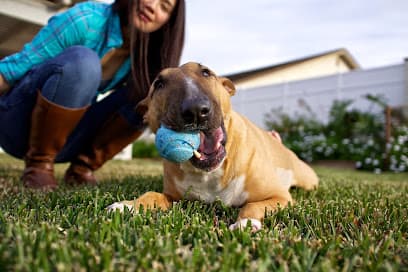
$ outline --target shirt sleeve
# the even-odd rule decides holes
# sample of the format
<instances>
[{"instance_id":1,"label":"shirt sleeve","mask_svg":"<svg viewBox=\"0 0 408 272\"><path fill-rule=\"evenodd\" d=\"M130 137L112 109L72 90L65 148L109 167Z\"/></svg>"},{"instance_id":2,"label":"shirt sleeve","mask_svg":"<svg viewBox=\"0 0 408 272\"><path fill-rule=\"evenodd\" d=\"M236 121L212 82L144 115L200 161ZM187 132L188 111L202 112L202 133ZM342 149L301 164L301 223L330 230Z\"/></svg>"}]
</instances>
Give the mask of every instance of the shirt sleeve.
<instances>
[{"instance_id":1,"label":"shirt sleeve","mask_svg":"<svg viewBox=\"0 0 408 272\"><path fill-rule=\"evenodd\" d=\"M1 60L0 63L0 72L9 84L12 85L29 71L32 67L58 55L68 47L75 45L80 45L84 44L89 21L93 15L89 9L83 9L81 5L77 5L64 12L54 16L47 23L36 35L31 42L25 44L22 50Z\"/></svg>"}]
</instances>

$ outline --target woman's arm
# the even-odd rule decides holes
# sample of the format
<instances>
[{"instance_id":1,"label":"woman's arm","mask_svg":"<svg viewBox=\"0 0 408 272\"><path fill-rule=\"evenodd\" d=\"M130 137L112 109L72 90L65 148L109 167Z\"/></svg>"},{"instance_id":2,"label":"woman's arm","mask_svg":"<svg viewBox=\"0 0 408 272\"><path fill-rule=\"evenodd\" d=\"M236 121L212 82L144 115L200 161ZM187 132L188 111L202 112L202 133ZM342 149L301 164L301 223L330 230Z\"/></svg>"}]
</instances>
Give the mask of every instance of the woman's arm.
<instances>
[{"instance_id":1,"label":"woman's arm","mask_svg":"<svg viewBox=\"0 0 408 272\"><path fill-rule=\"evenodd\" d=\"M83 44L86 37L86 26L89 25L88 18L92 18L92 10L89 8L82 8L83 5L77 5L61 13L53 16L49 21L35 36L30 42L26 43L20 51L4 58L0 62L0 73L8 85L12 85L28 72L32 67L58 55L65 49L73 45L79 45ZM1 83L0 89L4 88Z\"/></svg>"}]
</instances>

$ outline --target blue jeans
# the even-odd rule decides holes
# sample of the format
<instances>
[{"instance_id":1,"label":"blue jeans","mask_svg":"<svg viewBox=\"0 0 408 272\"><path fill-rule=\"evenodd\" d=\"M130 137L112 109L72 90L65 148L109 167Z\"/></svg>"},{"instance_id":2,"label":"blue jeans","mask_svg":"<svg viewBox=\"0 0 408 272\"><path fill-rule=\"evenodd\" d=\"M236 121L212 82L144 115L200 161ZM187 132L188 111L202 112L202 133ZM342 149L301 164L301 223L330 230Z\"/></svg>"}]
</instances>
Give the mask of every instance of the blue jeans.
<instances>
[{"instance_id":1,"label":"blue jeans","mask_svg":"<svg viewBox=\"0 0 408 272\"><path fill-rule=\"evenodd\" d=\"M128 98L128 91L126 87L119 88L100 101L95 103L95 96L101 83L101 67L99 57L90 49L80 46L72 46L59 55L33 68L4 95L0 96L0 146L9 154L18 158L23 158L27 151L32 111L35 105L38 89L45 98L54 103L69 108L79 108L90 105L88 110L68 138L66 143L56 158L56 162L65 162L70 161L78 155L84 147L90 144L97 134L98 130L111 115L118 111L128 122L130 126L139 129L143 128L142 117L133 110L134 106Z\"/></svg>"}]
</instances>

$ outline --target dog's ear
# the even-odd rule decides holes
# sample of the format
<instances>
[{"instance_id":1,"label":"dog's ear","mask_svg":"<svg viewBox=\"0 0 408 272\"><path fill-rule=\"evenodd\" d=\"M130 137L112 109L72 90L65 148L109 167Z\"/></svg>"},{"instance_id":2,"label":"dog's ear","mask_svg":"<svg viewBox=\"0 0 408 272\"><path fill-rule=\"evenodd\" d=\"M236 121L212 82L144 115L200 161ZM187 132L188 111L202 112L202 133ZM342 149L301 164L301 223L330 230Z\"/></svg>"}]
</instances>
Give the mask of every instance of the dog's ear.
<instances>
[{"instance_id":1,"label":"dog's ear","mask_svg":"<svg viewBox=\"0 0 408 272\"><path fill-rule=\"evenodd\" d=\"M220 80L225 89L227 90L231 97L232 96L235 94L236 90L234 85L231 80L225 77L220 77Z\"/></svg>"},{"instance_id":2,"label":"dog's ear","mask_svg":"<svg viewBox=\"0 0 408 272\"><path fill-rule=\"evenodd\" d=\"M146 96L146 98L142 100L138 103L137 104L135 107L135 111L139 113L140 115L144 116L146 113L148 109L148 99Z\"/></svg>"}]
</instances>

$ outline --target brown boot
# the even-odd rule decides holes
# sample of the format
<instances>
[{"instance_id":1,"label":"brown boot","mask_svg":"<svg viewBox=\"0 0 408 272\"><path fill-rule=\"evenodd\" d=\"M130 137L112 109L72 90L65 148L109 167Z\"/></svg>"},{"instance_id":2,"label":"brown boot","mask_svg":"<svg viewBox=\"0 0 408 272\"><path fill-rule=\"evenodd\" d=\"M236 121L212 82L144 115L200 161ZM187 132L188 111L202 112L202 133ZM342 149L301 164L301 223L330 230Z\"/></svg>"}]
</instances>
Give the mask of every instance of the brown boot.
<instances>
[{"instance_id":1,"label":"brown boot","mask_svg":"<svg viewBox=\"0 0 408 272\"><path fill-rule=\"evenodd\" d=\"M98 182L92 172L101 167L104 163L112 158L129 144L134 141L142 134L143 130L133 128L119 113L115 113L111 118L106 121L97 134L90 146L80 154L72 162L65 174L64 181L70 185L79 185L83 184L94 185Z\"/></svg>"},{"instance_id":2,"label":"brown boot","mask_svg":"<svg viewBox=\"0 0 408 272\"><path fill-rule=\"evenodd\" d=\"M24 159L25 161L25 168L21 179L24 185L29 188L49 190L55 189L58 186L54 176L54 160L57 153L61 150L65 143L68 135L71 133L87 109L87 107L76 109L72 109L60 106L49 101L38 92L37 100L32 113L31 122L31 128L29 138L29 147Z\"/></svg>"}]
</instances>

